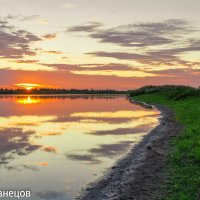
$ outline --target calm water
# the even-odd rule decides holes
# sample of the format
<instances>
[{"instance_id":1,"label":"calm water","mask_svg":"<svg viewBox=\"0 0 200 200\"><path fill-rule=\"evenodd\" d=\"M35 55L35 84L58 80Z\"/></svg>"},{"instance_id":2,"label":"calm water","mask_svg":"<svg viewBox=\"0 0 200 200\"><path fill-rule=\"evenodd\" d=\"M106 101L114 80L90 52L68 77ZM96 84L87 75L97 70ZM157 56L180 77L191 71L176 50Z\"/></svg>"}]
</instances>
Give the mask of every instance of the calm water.
<instances>
[{"instance_id":1,"label":"calm water","mask_svg":"<svg viewBox=\"0 0 200 200\"><path fill-rule=\"evenodd\" d=\"M47 199L72 200L86 184L99 178L106 169L111 166L130 149L130 146L138 143L144 136L151 129L158 123L158 112L154 110L147 110L137 105L132 104L124 97L98 98L72 96L70 97L31 97L26 96L16 97L17 96L5 97L0 96L0 182L1 188L8 189L32 189L32 200Z\"/></svg>"}]
</instances>

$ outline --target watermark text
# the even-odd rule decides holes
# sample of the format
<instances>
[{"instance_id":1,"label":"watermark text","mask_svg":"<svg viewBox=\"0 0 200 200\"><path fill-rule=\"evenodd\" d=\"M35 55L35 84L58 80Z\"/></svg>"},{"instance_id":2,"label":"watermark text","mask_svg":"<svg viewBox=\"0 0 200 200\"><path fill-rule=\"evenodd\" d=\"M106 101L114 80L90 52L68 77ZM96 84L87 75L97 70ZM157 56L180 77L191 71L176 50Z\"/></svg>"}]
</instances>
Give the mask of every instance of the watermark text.
<instances>
[{"instance_id":1,"label":"watermark text","mask_svg":"<svg viewBox=\"0 0 200 200\"><path fill-rule=\"evenodd\" d=\"M31 191L29 190L0 190L0 198L19 198L17 199L26 198L30 198L31 196Z\"/></svg>"}]
</instances>

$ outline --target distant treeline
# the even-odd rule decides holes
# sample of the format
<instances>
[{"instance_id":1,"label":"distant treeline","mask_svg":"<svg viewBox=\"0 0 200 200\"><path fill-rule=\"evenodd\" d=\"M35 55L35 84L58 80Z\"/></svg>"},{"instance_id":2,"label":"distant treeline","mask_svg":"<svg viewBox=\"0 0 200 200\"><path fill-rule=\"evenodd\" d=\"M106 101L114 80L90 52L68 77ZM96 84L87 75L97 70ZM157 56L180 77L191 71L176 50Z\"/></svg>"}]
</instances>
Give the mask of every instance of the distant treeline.
<instances>
[{"instance_id":1,"label":"distant treeline","mask_svg":"<svg viewBox=\"0 0 200 200\"><path fill-rule=\"evenodd\" d=\"M147 86L134 90L129 93L131 97L145 94L160 93L164 94L163 93L167 95L169 99L177 100L184 99L190 97L200 97L200 88L195 88L188 86L171 85L155 86L150 85L148 86Z\"/></svg>"},{"instance_id":2,"label":"distant treeline","mask_svg":"<svg viewBox=\"0 0 200 200\"><path fill-rule=\"evenodd\" d=\"M0 89L0 94L125 94L128 92L124 91L120 91L112 90L106 89L108 90L103 90L85 89L81 90L77 89L68 89L70 90L64 89L60 89L44 88L40 88L38 89L27 90L25 89Z\"/></svg>"}]
</instances>

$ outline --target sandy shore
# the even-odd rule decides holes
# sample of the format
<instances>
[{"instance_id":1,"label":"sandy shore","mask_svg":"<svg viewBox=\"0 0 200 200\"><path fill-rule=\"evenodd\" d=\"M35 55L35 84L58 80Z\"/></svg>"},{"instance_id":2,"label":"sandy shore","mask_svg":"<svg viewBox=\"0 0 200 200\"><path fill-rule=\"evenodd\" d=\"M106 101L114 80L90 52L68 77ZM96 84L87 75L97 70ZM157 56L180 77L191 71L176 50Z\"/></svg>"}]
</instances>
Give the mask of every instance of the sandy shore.
<instances>
[{"instance_id":1,"label":"sandy shore","mask_svg":"<svg viewBox=\"0 0 200 200\"><path fill-rule=\"evenodd\" d=\"M182 128L180 124L175 121L173 112L167 108L163 106L157 105L153 105L161 112L162 116L160 120L160 124L156 127L137 145L132 149L129 152L126 156L117 162L115 166L108 170L104 176L99 180L87 186L87 187L81 194L77 199L86 200L127 200L131 199L136 200L150 200L165 199L163 198L166 194L163 191L163 185L165 185L165 176L167 155L169 150L169 143L170 139L178 134ZM149 105L143 104L145 106L149 107Z\"/></svg>"}]
</instances>

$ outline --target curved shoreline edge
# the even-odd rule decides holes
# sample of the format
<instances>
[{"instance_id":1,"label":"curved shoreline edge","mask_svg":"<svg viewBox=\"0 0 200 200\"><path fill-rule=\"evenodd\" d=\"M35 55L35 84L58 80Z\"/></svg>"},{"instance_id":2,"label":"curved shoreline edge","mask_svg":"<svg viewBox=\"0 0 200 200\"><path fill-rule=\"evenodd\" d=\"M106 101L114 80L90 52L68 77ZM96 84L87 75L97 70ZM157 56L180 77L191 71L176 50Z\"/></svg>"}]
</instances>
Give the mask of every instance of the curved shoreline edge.
<instances>
[{"instance_id":1,"label":"curved shoreline edge","mask_svg":"<svg viewBox=\"0 0 200 200\"><path fill-rule=\"evenodd\" d=\"M169 141L174 137L182 130L182 127L175 119L173 111L164 106L158 105L149 105L143 102L141 102L130 99L133 102L149 108L155 107L161 114L160 122L158 126L151 130L149 134L145 136L143 140L139 144L135 146L122 158L112 167L105 173L105 175L95 182L88 185L86 188L77 199L84 200L127 200L131 199L136 200L147 200L164 199L165 194L164 185L165 187L166 167L167 157L169 150L170 146Z\"/></svg>"}]
</instances>

